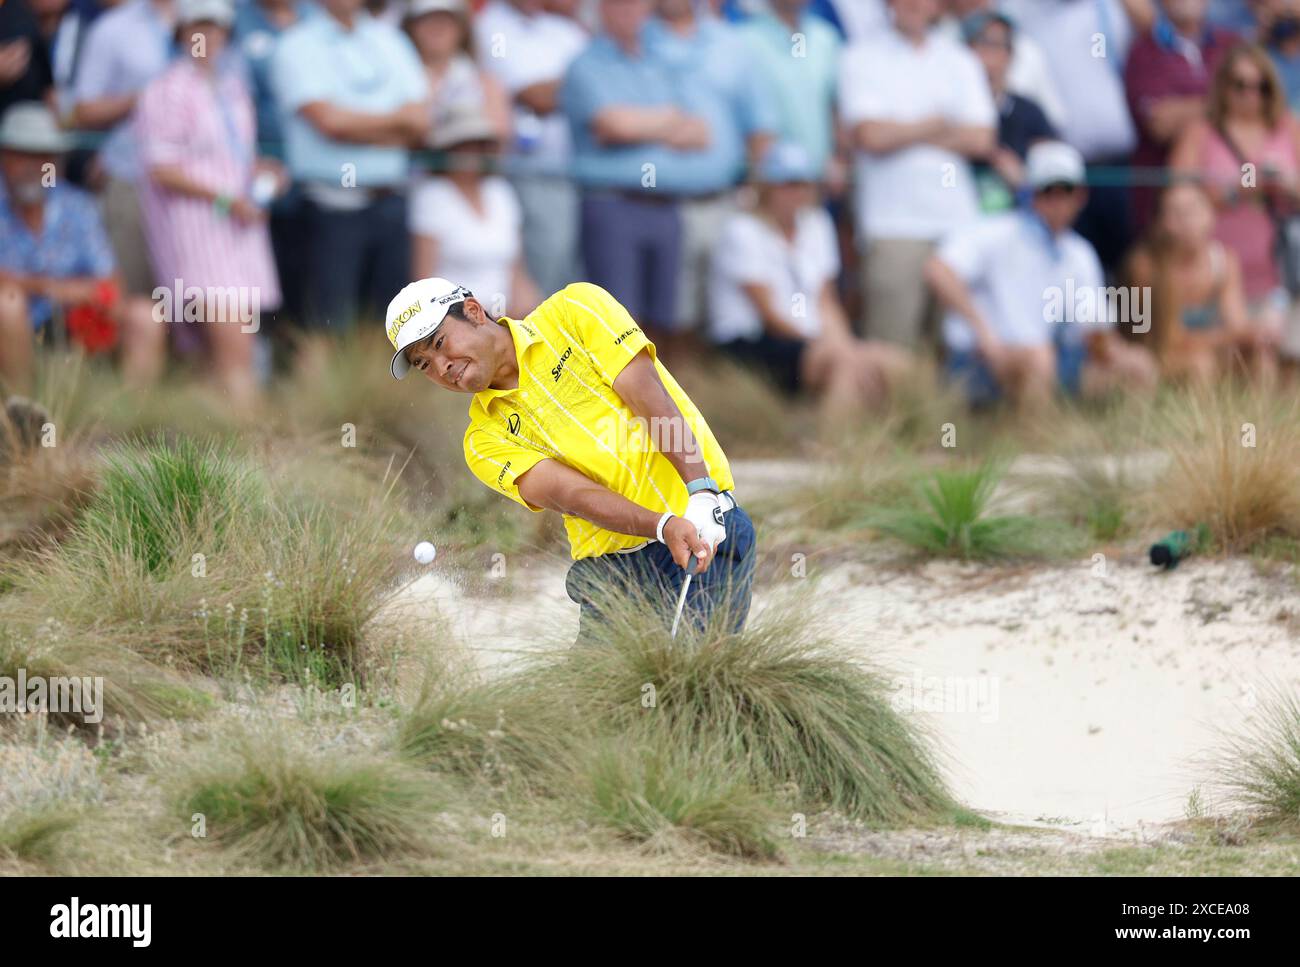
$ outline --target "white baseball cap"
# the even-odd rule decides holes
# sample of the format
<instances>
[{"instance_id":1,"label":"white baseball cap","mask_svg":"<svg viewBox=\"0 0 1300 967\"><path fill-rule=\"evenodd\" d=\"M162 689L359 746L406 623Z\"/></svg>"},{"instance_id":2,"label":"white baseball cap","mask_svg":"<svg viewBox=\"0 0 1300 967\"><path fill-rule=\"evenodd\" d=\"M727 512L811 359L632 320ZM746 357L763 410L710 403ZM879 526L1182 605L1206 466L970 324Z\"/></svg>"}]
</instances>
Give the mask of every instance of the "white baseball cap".
<instances>
[{"instance_id":1,"label":"white baseball cap","mask_svg":"<svg viewBox=\"0 0 1300 967\"><path fill-rule=\"evenodd\" d=\"M1026 178L1031 188L1037 190L1052 184L1063 183L1077 186L1086 183L1086 169L1083 157L1073 146L1059 141L1042 141L1035 144L1029 149L1026 160Z\"/></svg>"},{"instance_id":2,"label":"white baseball cap","mask_svg":"<svg viewBox=\"0 0 1300 967\"><path fill-rule=\"evenodd\" d=\"M450 307L471 296L470 290L442 278L434 277L416 281L404 286L389 303L386 314L386 333L395 350L389 369L395 378L402 379L411 368L403 354L404 350L435 332L444 321Z\"/></svg>"}]
</instances>

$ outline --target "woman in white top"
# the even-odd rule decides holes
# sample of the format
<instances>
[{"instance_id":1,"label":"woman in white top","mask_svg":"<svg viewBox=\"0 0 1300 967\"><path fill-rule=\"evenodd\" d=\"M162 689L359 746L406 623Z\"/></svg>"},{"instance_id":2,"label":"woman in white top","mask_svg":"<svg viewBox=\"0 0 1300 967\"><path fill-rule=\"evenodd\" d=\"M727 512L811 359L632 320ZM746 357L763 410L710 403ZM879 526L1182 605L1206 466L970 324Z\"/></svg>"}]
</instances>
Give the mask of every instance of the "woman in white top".
<instances>
[{"instance_id":1,"label":"woman in white top","mask_svg":"<svg viewBox=\"0 0 1300 967\"><path fill-rule=\"evenodd\" d=\"M899 347L858 339L852 332L834 285L841 268L836 235L830 215L816 203L814 166L801 146L783 143L772 148L758 168L757 202L753 210L735 214L724 227L712 256L713 277L710 293L710 337L724 352L765 373L787 392L810 391L819 396L828 417L844 416L882 403L891 384L913 365L910 354Z\"/></svg>"},{"instance_id":2,"label":"woman in white top","mask_svg":"<svg viewBox=\"0 0 1300 967\"><path fill-rule=\"evenodd\" d=\"M445 173L420 182L412 193L409 206L409 226L412 234L413 278L440 277L455 279L469 289L493 315L524 316L540 302L536 288L524 265L522 255L522 214L514 188L503 178L492 173L499 144L493 125L470 104L444 114L436 121L431 145L442 154L438 169Z\"/></svg>"},{"instance_id":3,"label":"woman in white top","mask_svg":"<svg viewBox=\"0 0 1300 967\"><path fill-rule=\"evenodd\" d=\"M476 63L465 0L410 0L403 11L402 24L415 47L425 68L431 94L432 111L435 120L453 106L473 103L492 124L499 139L508 144L511 130L509 98L501 84Z\"/></svg>"}]
</instances>

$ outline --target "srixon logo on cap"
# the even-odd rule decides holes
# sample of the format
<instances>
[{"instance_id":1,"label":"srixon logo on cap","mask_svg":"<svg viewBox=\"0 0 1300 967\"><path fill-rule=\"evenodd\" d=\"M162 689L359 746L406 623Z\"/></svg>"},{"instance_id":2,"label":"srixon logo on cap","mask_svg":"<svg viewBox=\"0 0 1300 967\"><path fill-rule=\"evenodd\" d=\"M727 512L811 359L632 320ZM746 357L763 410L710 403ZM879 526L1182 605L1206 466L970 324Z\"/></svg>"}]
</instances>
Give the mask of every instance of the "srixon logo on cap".
<instances>
[{"instance_id":1,"label":"srixon logo on cap","mask_svg":"<svg viewBox=\"0 0 1300 967\"><path fill-rule=\"evenodd\" d=\"M401 326L406 322L415 314L421 311L421 305L417 302L406 308L391 320L388 326L388 335L390 342L395 344L397 333Z\"/></svg>"}]
</instances>

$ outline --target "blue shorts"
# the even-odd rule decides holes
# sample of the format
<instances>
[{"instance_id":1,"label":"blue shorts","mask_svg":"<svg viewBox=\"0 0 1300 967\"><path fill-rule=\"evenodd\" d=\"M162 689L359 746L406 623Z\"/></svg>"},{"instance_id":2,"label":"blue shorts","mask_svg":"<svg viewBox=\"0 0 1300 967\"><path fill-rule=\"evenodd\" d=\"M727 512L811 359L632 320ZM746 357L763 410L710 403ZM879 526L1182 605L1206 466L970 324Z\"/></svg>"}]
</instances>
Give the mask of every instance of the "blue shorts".
<instances>
[{"instance_id":1,"label":"blue shorts","mask_svg":"<svg viewBox=\"0 0 1300 967\"><path fill-rule=\"evenodd\" d=\"M1003 397L996 379L982 357L975 350L949 351L945 364L946 375L949 381L963 386L969 403L977 405L995 402ZM1080 393L1082 371L1088 355L1085 345L1057 344L1055 348L1057 379L1060 387L1067 395L1076 396Z\"/></svg>"},{"instance_id":2,"label":"blue shorts","mask_svg":"<svg viewBox=\"0 0 1300 967\"><path fill-rule=\"evenodd\" d=\"M619 587L633 587L644 591L653 603L662 608L667 621L671 622L685 574L684 570L675 563L667 546L656 540L635 551L607 554L575 561L566 575L566 590L571 600L581 605L579 644L590 638L593 622L600 621L600 594L618 592ZM683 623L691 621L701 628L715 611L723 608L734 631L742 630L750 608L755 562L755 532L751 519L741 507L735 506L723 514L727 538L720 544L708 570L692 580L683 613Z\"/></svg>"}]
</instances>

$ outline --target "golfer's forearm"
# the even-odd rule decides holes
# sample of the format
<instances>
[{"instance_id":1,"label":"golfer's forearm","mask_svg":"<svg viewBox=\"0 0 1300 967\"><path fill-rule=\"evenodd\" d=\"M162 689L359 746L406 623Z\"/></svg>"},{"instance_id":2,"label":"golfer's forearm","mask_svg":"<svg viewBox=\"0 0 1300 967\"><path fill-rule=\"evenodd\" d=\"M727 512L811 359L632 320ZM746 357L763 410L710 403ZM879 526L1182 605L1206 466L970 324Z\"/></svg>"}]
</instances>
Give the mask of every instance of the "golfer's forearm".
<instances>
[{"instance_id":1,"label":"golfer's forearm","mask_svg":"<svg viewBox=\"0 0 1300 967\"><path fill-rule=\"evenodd\" d=\"M651 444L667 458L685 482L710 475L691 427L660 378L647 352L643 349L634 360L626 366L614 381L613 388L635 416L644 421L651 438Z\"/></svg>"},{"instance_id":2,"label":"golfer's forearm","mask_svg":"<svg viewBox=\"0 0 1300 967\"><path fill-rule=\"evenodd\" d=\"M565 501L570 507L563 512L579 517L613 532L654 539L660 514L638 505L619 494L593 482L590 486L575 490Z\"/></svg>"}]
</instances>

